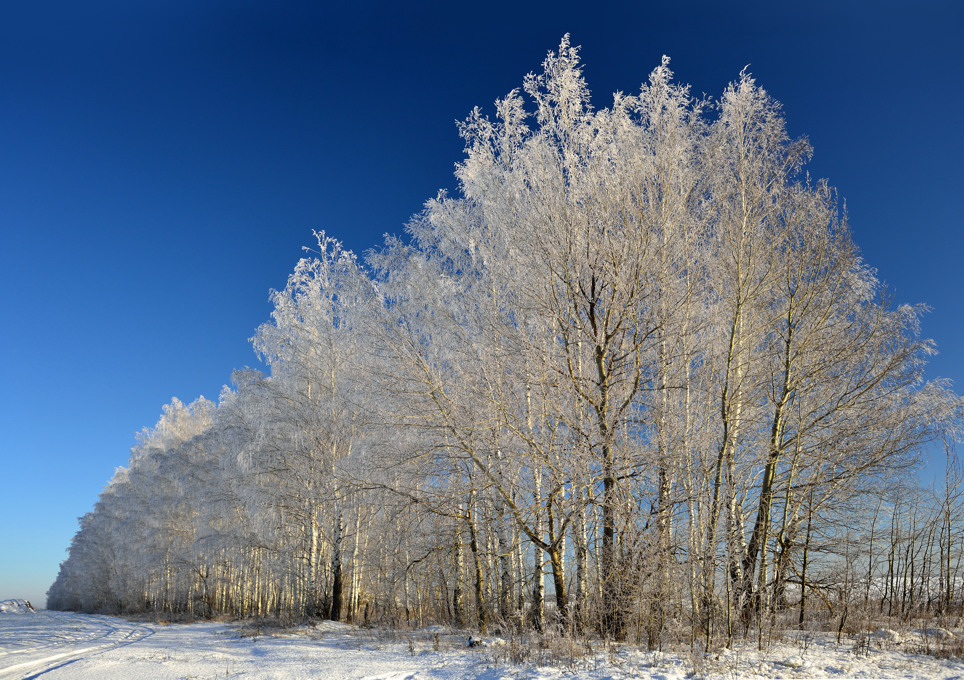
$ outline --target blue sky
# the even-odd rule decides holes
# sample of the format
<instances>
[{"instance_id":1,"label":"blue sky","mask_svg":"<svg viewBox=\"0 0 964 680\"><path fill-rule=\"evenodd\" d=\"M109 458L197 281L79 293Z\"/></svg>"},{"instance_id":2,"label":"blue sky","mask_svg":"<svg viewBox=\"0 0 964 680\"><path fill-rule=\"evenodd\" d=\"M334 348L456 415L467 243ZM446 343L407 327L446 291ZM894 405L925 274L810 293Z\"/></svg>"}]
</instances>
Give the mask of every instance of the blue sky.
<instances>
[{"instance_id":1,"label":"blue sky","mask_svg":"<svg viewBox=\"0 0 964 680\"><path fill-rule=\"evenodd\" d=\"M270 312L268 289L281 287L315 229L325 229L359 252L379 244L383 233L400 233L406 220L441 188L454 189L452 171L463 150L453 122L520 85L567 31L582 49L586 77L599 106L607 106L614 90L633 92L667 53L678 80L715 97L747 64L759 83L784 104L791 135L808 135L816 151L808 170L838 187L847 204L857 243L900 302L924 302L934 307L923 328L942 350L929 371L964 387L964 302L961 298L964 74L964 5L954 0L851 2L622 2L350 3L219 0L60 3L40 1L6 9L0 27L0 285L5 294L0 351L5 360L0 403L0 597L24 597L41 603L76 528L117 465L125 465L136 431L153 424L169 399L216 398L234 368L259 365L248 340Z\"/></svg>"}]
</instances>

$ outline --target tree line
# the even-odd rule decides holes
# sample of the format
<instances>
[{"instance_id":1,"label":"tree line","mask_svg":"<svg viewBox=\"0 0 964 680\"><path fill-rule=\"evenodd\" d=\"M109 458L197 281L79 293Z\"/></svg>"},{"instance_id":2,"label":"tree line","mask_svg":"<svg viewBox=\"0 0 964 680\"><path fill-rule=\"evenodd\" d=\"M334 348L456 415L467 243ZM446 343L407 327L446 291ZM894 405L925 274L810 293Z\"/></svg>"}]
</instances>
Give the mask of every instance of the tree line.
<instances>
[{"instance_id":1,"label":"tree line","mask_svg":"<svg viewBox=\"0 0 964 680\"><path fill-rule=\"evenodd\" d=\"M408 238L390 238L361 260L324 232L273 298L274 311L252 340L271 372L237 371L218 401L172 402L138 439L126 468L119 468L78 530L47 600L50 608L108 612L184 612L200 615L315 617L406 625L442 622L477 628L556 628L661 646L666 639L714 642L786 617L844 616L862 603L893 616L962 610L959 472L952 451L963 404L946 383L922 377L934 344L920 336L921 306L897 305L859 254L835 188L804 173L811 146L788 135L781 107L745 72L716 100L696 98L674 79L666 57L634 96L617 93L608 109L593 108L577 51L567 38L521 86L496 102L494 118L475 109L459 128L466 145L454 197L441 193L408 223ZM947 484L928 490L910 484L908 473L935 441L948 445Z\"/></svg>"}]
</instances>

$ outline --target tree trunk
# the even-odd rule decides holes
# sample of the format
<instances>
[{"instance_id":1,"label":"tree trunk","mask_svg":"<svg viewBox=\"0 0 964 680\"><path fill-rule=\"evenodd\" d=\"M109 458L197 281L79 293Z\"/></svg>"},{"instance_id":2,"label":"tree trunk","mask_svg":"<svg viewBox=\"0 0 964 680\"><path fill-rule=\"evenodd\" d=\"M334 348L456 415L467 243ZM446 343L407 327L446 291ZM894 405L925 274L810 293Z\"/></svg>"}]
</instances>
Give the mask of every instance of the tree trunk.
<instances>
[{"instance_id":1,"label":"tree trunk","mask_svg":"<svg viewBox=\"0 0 964 680\"><path fill-rule=\"evenodd\" d=\"M345 588L342 559L342 547L344 530L343 523L343 515L339 511L336 521L332 560L332 593L329 620L339 621L343 613L344 592Z\"/></svg>"},{"instance_id":2,"label":"tree trunk","mask_svg":"<svg viewBox=\"0 0 964 680\"><path fill-rule=\"evenodd\" d=\"M474 515L473 501L470 493L468 516L468 524L470 536L470 546L473 556L475 571L475 592L477 623L480 633L487 634L487 613L484 582L484 572L479 547L477 531Z\"/></svg>"}]
</instances>

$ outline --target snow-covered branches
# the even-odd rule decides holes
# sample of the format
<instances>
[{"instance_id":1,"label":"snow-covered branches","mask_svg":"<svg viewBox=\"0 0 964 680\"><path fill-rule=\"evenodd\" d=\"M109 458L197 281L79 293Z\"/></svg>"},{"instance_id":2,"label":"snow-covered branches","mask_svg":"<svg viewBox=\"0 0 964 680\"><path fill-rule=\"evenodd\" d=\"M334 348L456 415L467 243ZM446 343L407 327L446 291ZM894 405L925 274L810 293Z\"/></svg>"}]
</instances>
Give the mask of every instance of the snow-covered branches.
<instances>
[{"instance_id":1,"label":"snow-covered branches","mask_svg":"<svg viewBox=\"0 0 964 680\"><path fill-rule=\"evenodd\" d=\"M913 464L925 446L955 429L962 403L943 383L923 383L923 369L933 345L919 336L919 308L893 305L854 244L834 189L801 173L811 147L788 137L780 106L744 72L714 106L675 82L666 57L635 96L616 94L611 108L594 108L576 50L567 39L521 87L497 102L493 120L476 109L460 127L467 153L457 168L460 194L431 199L409 225L409 242L391 238L363 263L324 233L273 298L274 312L252 341L272 373L239 372L217 407L202 399L187 407L175 400L132 450L130 467L119 471L80 530L51 594L51 607L155 609L359 618L445 619L464 625L564 626L659 644L671 627L705 639L765 625L796 598L803 613L809 592L823 593L814 573L835 568L834 548L814 544ZM962 597L950 575L960 569L959 492L946 492L934 523L941 562L942 608ZM875 579L880 559L869 554L867 580Z\"/></svg>"}]
</instances>

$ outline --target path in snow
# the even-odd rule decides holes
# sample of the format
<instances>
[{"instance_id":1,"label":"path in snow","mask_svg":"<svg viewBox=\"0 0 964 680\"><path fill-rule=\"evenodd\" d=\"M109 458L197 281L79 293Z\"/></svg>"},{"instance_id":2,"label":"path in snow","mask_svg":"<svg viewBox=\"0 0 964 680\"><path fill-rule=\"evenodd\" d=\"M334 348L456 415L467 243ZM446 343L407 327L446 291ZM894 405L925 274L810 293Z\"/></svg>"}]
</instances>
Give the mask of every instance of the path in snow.
<instances>
[{"instance_id":1,"label":"path in snow","mask_svg":"<svg viewBox=\"0 0 964 680\"><path fill-rule=\"evenodd\" d=\"M208 622L178 625L142 624L109 617L42 611L0 615L0 680L202 680L228 677L249 680L494 680L558 680L564 678L583 680L679 680L694 677L733 678L883 678L963 680L964 664L913 653L915 642L908 646L876 636L862 638L867 644L858 645L852 640L837 646L833 635L815 634L804 642L787 640L759 653L751 642L701 658L641 651L626 645L609 656L599 644L594 653L568 660L557 655L555 668L542 667L536 662L540 648L530 641L530 663L522 667L505 663L511 643L492 640L489 647L465 649L463 636L437 628L410 633L373 632L329 621L273 634L229 624Z\"/></svg>"},{"instance_id":2,"label":"path in snow","mask_svg":"<svg viewBox=\"0 0 964 680\"><path fill-rule=\"evenodd\" d=\"M43 611L29 614L0 616L0 680L162 680L236 677L264 679L375 680L455 679L465 677L499 679L478 666L479 656L462 652L452 654L434 653L422 642L416 650L400 639L385 640L346 625L328 623L279 635L240 634L238 627L220 623L197 623L185 625L139 624L118 618Z\"/></svg>"},{"instance_id":3,"label":"path in snow","mask_svg":"<svg viewBox=\"0 0 964 680\"><path fill-rule=\"evenodd\" d=\"M114 618L89 616L67 613L42 611L3 616L0 620L0 678L23 676L27 678L38 677L58 668L62 668L78 660L142 641L155 632L149 627Z\"/></svg>"}]
</instances>

